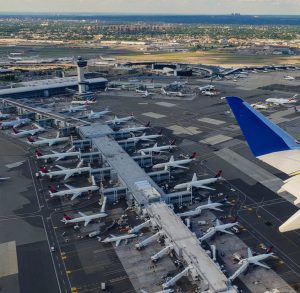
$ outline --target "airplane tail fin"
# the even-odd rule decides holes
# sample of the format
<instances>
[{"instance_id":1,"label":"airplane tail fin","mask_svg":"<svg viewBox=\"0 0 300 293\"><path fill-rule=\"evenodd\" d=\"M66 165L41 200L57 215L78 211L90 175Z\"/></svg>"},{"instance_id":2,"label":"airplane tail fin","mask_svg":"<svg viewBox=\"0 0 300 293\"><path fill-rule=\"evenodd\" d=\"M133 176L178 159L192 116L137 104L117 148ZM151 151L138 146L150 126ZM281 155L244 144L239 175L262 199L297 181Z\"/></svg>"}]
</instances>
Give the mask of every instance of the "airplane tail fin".
<instances>
[{"instance_id":1,"label":"airplane tail fin","mask_svg":"<svg viewBox=\"0 0 300 293\"><path fill-rule=\"evenodd\" d=\"M48 188L50 195L51 195L57 192L57 189L53 186L49 186Z\"/></svg>"},{"instance_id":2,"label":"airplane tail fin","mask_svg":"<svg viewBox=\"0 0 300 293\"><path fill-rule=\"evenodd\" d=\"M222 170L218 170L217 174L216 172L215 178L221 178L222 176Z\"/></svg>"},{"instance_id":3,"label":"airplane tail fin","mask_svg":"<svg viewBox=\"0 0 300 293\"><path fill-rule=\"evenodd\" d=\"M91 177L92 181L92 185L95 186L96 184L94 176Z\"/></svg>"},{"instance_id":4,"label":"airplane tail fin","mask_svg":"<svg viewBox=\"0 0 300 293\"><path fill-rule=\"evenodd\" d=\"M150 123L152 122L148 121L144 126L146 127L150 127Z\"/></svg>"},{"instance_id":5,"label":"airplane tail fin","mask_svg":"<svg viewBox=\"0 0 300 293\"><path fill-rule=\"evenodd\" d=\"M65 223L69 220L73 219L69 216L70 215L64 214L63 217L62 221Z\"/></svg>"},{"instance_id":6,"label":"airplane tail fin","mask_svg":"<svg viewBox=\"0 0 300 293\"><path fill-rule=\"evenodd\" d=\"M174 156L172 155L169 161L170 162L174 162Z\"/></svg>"},{"instance_id":7,"label":"airplane tail fin","mask_svg":"<svg viewBox=\"0 0 300 293\"><path fill-rule=\"evenodd\" d=\"M43 156L42 152L39 150L35 150L35 153L37 158Z\"/></svg>"},{"instance_id":8,"label":"airplane tail fin","mask_svg":"<svg viewBox=\"0 0 300 293\"><path fill-rule=\"evenodd\" d=\"M269 246L271 247L268 247L266 251L267 251L268 254L273 253L273 246Z\"/></svg>"},{"instance_id":9,"label":"airplane tail fin","mask_svg":"<svg viewBox=\"0 0 300 293\"><path fill-rule=\"evenodd\" d=\"M31 143L35 142L34 138L32 136L28 136L30 137L27 137L28 142Z\"/></svg>"},{"instance_id":10,"label":"airplane tail fin","mask_svg":"<svg viewBox=\"0 0 300 293\"><path fill-rule=\"evenodd\" d=\"M162 135L163 133L163 129L161 129L159 133L158 134L158 135Z\"/></svg>"},{"instance_id":11,"label":"airplane tail fin","mask_svg":"<svg viewBox=\"0 0 300 293\"><path fill-rule=\"evenodd\" d=\"M12 128L14 133L17 134L20 132L14 127Z\"/></svg>"},{"instance_id":12,"label":"airplane tail fin","mask_svg":"<svg viewBox=\"0 0 300 293\"><path fill-rule=\"evenodd\" d=\"M49 172L47 168L44 166L42 167L40 167L40 172L44 174L48 173Z\"/></svg>"},{"instance_id":13,"label":"airplane tail fin","mask_svg":"<svg viewBox=\"0 0 300 293\"><path fill-rule=\"evenodd\" d=\"M252 108L249 104L245 102L241 99L237 97L226 97L227 101L243 133L252 152L256 157L264 155L275 152L288 150L294 148L300 148L295 141L296 140L279 127L270 121L266 118L259 112Z\"/></svg>"},{"instance_id":14,"label":"airplane tail fin","mask_svg":"<svg viewBox=\"0 0 300 293\"><path fill-rule=\"evenodd\" d=\"M176 145L176 139L173 139L170 144L171 145Z\"/></svg>"},{"instance_id":15,"label":"airplane tail fin","mask_svg":"<svg viewBox=\"0 0 300 293\"><path fill-rule=\"evenodd\" d=\"M197 154L195 151L190 157L190 159L195 159Z\"/></svg>"},{"instance_id":16,"label":"airplane tail fin","mask_svg":"<svg viewBox=\"0 0 300 293\"><path fill-rule=\"evenodd\" d=\"M297 113L298 111L297 107L295 105L294 110L294 112Z\"/></svg>"}]
</instances>

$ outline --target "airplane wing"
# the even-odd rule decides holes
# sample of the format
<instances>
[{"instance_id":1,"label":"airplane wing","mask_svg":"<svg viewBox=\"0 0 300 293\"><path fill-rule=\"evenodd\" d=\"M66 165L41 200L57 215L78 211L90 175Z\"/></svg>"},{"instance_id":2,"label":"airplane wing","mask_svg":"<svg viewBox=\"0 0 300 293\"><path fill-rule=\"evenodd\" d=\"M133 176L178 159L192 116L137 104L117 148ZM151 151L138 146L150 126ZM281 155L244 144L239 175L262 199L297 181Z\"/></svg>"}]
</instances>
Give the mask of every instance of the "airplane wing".
<instances>
[{"instance_id":1,"label":"airplane wing","mask_svg":"<svg viewBox=\"0 0 300 293\"><path fill-rule=\"evenodd\" d=\"M103 200L101 208L101 213L104 213L105 211L107 199L106 195L103 199Z\"/></svg>"},{"instance_id":2,"label":"airplane wing","mask_svg":"<svg viewBox=\"0 0 300 293\"><path fill-rule=\"evenodd\" d=\"M197 182L193 183L194 182L190 183L191 186L196 188L200 188L204 189L211 190L215 191L216 189L208 187L208 186L198 183L199 184L195 183Z\"/></svg>"},{"instance_id":3,"label":"airplane wing","mask_svg":"<svg viewBox=\"0 0 300 293\"><path fill-rule=\"evenodd\" d=\"M68 169L64 167L59 165L54 165L61 170L66 170Z\"/></svg>"},{"instance_id":4,"label":"airplane wing","mask_svg":"<svg viewBox=\"0 0 300 293\"><path fill-rule=\"evenodd\" d=\"M86 227L90 222L92 220L88 219L86 220L85 221L84 226Z\"/></svg>"},{"instance_id":5,"label":"airplane wing","mask_svg":"<svg viewBox=\"0 0 300 293\"><path fill-rule=\"evenodd\" d=\"M116 241L116 247L118 247L121 241L120 239Z\"/></svg>"},{"instance_id":6,"label":"airplane wing","mask_svg":"<svg viewBox=\"0 0 300 293\"><path fill-rule=\"evenodd\" d=\"M256 265L267 269L272 269L270 267L266 265L261 263L262 262L256 261L258 262L254 262L252 263Z\"/></svg>"},{"instance_id":7,"label":"airplane wing","mask_svg":"<svg viewBox=\"0 0 300 293\"><path fill-rule=\"evenodd\" d=\"M71 177L74 173L70 172L71 173L67 173L64 178L64 181Z\"/></svg>"},{"instance_id":8,"label":"airplane wing","mask_svg":"<svg viewBox=\"0 0 300 293\"><path fill-rule=\"evenodd\" d=\"M292 177L284 182L282 189L288 192L297 198L295 204L300 203L300 146L294 138L278 126L273 123L241 99L237 97L227 97L227 101L241 129L252 152L257 158ZM300 229L300 211L299 211L283 224L278 229L283 232Z\"/></svg>"},{"instance_id":9,"label":"airplane wing","mask_svg":"<svg viewBox=\"0 0 300 293\"><path fill-rule=\"evenodd\" d=\"M213 210L220 211L222 212L223 210L216 207L210 207L209 209Z\"/></svg>"},{"instance_id":10,"label":"airplane wing","mask_svg":"<svg viewBox=\"0 0 300 293\"><path fill-rule=\"evenodd\" d=\"M225 229L219 229L219 231L227 234L233 235L233 233Z\"/></svg>"},{"instance_id":11,"label":"airplane wing","mask_svg":"<svg viewBox=\"0 0 300 293\"><path fill-rule=\"evenodd\" d=\"M60 155L56 158L55 162L60 160L64 158L66 156L64 155Z\"/></svg>"},{"instance_id":12,"label":"airplane wing","mask_svg":"<svg viewBox=\"0 0 300 293\"><path fill-rule=\"evenodd\" d=\"M66 184L64 184L67 188L71 190L72 189L76 189L70 185Z\"/></svg>"},{"instance_id":13,"label":"airplane wing","mask_svg":"<svg viewBox=\"0 0 300 293\"><path fill-rule=\"evenodd\" d=\"M82 192L76 192L76 194L75 192L71 198L71 201L75 199L82 194L80 193Z\"/></svg>"},{"instance_id":14,"label":"airplane wing","mask_svg":"<svg viewBox=\"0 0 300 293\"><path fill-rule=\"evenodd\" d=\"M171 164L173 165L169 165L172 167L184 169L188 169L190 168L177 164Z\"/></svg>"}]
</instances>

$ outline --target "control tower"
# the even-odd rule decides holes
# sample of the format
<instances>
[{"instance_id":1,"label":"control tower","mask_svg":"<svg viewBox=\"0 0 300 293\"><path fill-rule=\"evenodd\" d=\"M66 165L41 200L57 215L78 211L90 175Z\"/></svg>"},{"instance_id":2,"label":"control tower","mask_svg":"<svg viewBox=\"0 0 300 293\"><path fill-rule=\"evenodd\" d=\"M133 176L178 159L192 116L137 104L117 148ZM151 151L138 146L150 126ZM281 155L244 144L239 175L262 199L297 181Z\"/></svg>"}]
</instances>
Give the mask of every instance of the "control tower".
<instances>
[{"instance_id":1,"label":"control tower","mask_svg":"<svg viewBox=\"0 0 300 293\"><path fill-rule=\"evenodd\" d=\"M83 59L83 58L79 56L76 62L77 63L78 81L78 90L80 95L82 95L86 93L86 89L87 83L85 80L84 75L84 70L87 66L87 61Z\"/></svg>"}]
</instances>

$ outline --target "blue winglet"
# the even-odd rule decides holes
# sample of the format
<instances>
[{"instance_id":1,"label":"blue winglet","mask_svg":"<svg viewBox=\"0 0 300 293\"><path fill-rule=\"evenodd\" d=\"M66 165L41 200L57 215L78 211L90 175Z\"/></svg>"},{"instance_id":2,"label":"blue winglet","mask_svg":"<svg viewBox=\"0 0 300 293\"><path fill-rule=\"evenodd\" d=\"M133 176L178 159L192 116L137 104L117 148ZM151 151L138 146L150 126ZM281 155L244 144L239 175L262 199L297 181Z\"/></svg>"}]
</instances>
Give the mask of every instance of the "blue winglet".
<instances>
[{"instance_id":1,"label":"blue winglet","mask_svg":"<svg viewBox=\"0 0 300 293\"><path fill-rule=\"evenodd\" d=\"M241 129L252 152L256 157L275 152L288 150L293 149L300 149L300 147L297 143L293 137L292 137L282 129L276 125L241 99L237 97L226 97L227 101Z\"/></svg>"}]
</instances>

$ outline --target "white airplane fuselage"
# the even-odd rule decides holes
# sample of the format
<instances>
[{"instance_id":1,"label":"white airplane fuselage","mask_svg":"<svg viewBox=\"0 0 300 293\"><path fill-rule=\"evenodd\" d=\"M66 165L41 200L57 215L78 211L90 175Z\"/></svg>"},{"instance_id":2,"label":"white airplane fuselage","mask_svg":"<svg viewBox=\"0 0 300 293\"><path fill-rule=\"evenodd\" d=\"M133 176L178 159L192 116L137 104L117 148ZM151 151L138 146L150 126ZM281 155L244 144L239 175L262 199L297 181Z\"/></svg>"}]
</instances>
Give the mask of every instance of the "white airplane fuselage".
<instances>
[{"instance_id":1,"label":"white airplane fuselage","mask_svg":"<svg viewBox=\"0 0 300 293\"><path fill-rule=\"evenodd\" d=\"M62 197L71 195L78 194L80 195L84 193L91 192L99 190L100 187L93 185L90 186L77 188L64 190L55 192L50 192L50 197Z\"/></svg>"},{"instance_id":2,"label":"white airplane fuselage","mask_svg":"<svg viewBox=\"0 0 300 293\"><path fill-rule=\"evenodd\" d=\"M158 152L157 153L164 151L170 151L172 149L176 148L176 145L166 145L168 146L163 146L151 147L138 150L138 153L144 153L149 154Z\"/></svg>"},{"instance_id":3,"label":"white airplane fuselage","mask_svg":"<svg viewBox=\"0 0 300 293\"><path fill-rule=\"evenodd\" d=\"M176 190L184 189L188 189L192 187L199 188L200 188L204 185L208 185L216 182L220 179L218 178L208 178L210 179L205 179L201 180L193 181L188 182L176 185L174 188Z\"/></svg>"},{"instance_id":4,"label":"white airplane fuselage","mask_svg":"<svg viewBox=\"0 0 300 293\"><path fill-rule=\"evenodd\" d=\"M64 176L68 175L73 176L78 174L79 175L83 173L86 173L91 171L91 167L81 167L79 168L69 169L53 171L48 172L44 172L40 171L41 176L48 176L50 179L54 177L60 176Z\"/></svg>"},{"instance_id":5,"label":"white airplane fuselage","mask_svg":"<svg viewBox=\"0 0 300 293\"><path fill-rule=\"evenodd\" d=\"M182 159L184 160L179 160L171 162L166 162L157 164L152 167L153 169L157 169L169 167L175 167L175 168L179 166L187 164L193 161L195 159Z\"/></svg>"},{"instance_id":6,"label":"white airplane fuselage","mask_svg":"<svg viewBox=\"0 0 300 293\"><path fill-rule=\"evenodd\" d=\"M69 141L69 137L58 137L60 138L44 139L43 139L31 142L32 145L37 146L46 145L51 146L55 144L61 143Z\"/></svg>"},{"instance_id":7,"label":"white airplane fuselage","mask_svg":"<svg viewBox=\"0 0 300 293\"><path fill-rule=\"evenodd\" d=\"M36 128L38 129L28 130L22 131L14 133L12 134L16 137L20 137L33 136L37 134L45 131L45 129L43 128Z\"/></svg>"},{"instance_id":8,"label":"white airplane fuselage","mask_svg":"<svg viewBox=\"0 0 300 293\"><path fill-rule=\"evenodd\" d=\"M80 152L67 152L65 153L59 153L49 154L38 156L35 157L38 159L39 159L47 161L49 159L56 159L56 161L66 158L71 157L80 157Z\"/></svg>"},{"instance_id":9,"label":"white airplane fuselage","mask_svg":"<svg viewBox=\"0 0 300 293\"><path fill-rule=\"evenodd\" d=\"M104 212L99 212L101 213L98 213L90 215L82 216L72 219L68 220L64 220L65 224L70 224L68 223L74 224L84 222L86 223L87 222L89 223L91 221L102 218L107 216L108 215ZM87 226L87 224L84 225Z\"/></svg>"}]
</instances>

